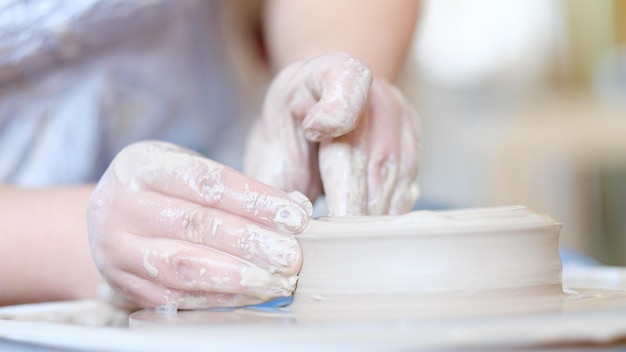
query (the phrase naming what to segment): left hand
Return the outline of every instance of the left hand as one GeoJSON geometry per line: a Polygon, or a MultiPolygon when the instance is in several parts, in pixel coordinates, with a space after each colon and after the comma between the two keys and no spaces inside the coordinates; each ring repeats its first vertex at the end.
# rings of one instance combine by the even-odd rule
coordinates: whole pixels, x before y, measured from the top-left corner
{"type": "Polygon", "coordinates": [[[418,196],[417,173],[420,137],[417,115],[398,89],[384,79],[377,79],[365,63],[347,54],[327,54],[291,64],[279,73],[268,89],[261,118],[251,133],[245,156],[245,172],[254,178],[287,191],[299,190],[313,200],[325,192],[329,216],[397,214],[409,211],[418,196]]]}
{"type": "Polygon", "coordinates": [[[312,206],[304,196],[296,192],[289,194],[252,179],[190,150],[164,142],[144,141],[127,146],[116,156],[92,193],[87,208],[87,222],[92,253],[96,265],[121,302],[134,307],[152,307],[172,305],[184,309],[246,306],[293,294],[302,261],[300,247],[294,235],[301,233],[309,223],[312,206]]]}

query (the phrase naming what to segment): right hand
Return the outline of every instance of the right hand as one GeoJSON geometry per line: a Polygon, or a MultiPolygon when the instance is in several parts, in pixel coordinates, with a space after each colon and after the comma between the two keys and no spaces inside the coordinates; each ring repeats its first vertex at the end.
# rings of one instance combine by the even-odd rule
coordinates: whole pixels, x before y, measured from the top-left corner
{"type": "Polygon", "coordinates": [[[118,295],[134,305],[144,307],[171,305],[183,309],[240,306],[261,303],[293,292],[302,260],[301,250],[294,236],[304,230],[310,221],[312,205],[304,195],[294,192],[289,194],[245,176],[231,169],[178,146],[160,142],[140,142],[127,147],[118,154],[102,177],[90,198],[88,208],[88,225],[91,249],[96,264],[103,276],[118,295]]]}
{"type": "Polygon", "coordinates": [[[285,190],[299,190],[313,200],[324,192],[330,216],[401,214],[410,211],[419,193],[417,178],[420,144],[420,131],[417,114],[398,88],[381,78],[374,77],[366,63],[346,53],[330,53],[295,62],[283,69],[274,79],[267,92],[262,113],[251,133],[244,161],[247,174],[261,181],[285,190]]]}

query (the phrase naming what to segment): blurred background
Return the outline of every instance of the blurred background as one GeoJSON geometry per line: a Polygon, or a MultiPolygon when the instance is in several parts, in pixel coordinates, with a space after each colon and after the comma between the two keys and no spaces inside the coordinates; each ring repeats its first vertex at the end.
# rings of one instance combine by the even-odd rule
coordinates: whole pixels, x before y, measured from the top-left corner
{"type": "MultiPolygon", "coordinates": [[[[562,244],[607,264],[626,265],[626,0],[424,0],[412,47],[400,84],[421,115],[423,132],[419,209],[447,209],[522,204],[546,213],[563,223],[562,244]]],[[[240,160],[246,129],[220,127],[208,138],[205,117],[243,116],[247,127],[258,112],[270,77],[263,66],[258,41],[249,29],[259,27],[260,0],[224,0],[217,2],[198,0],[132,0],[36,1],[0,0],[0,123],[27,124],[32,123],[59,124],[33,147],[33,139],[4,126],[6,144],[0,146],[9,168],[30,155],[40,156],[32,163],[23,163],[26,175],[57,173],[56,183],[78,183],[69,177],[76,174],[81,180],[99,177],[89,165],[100,145],[110,146],[100,158],[104,167],[121,147],[143,136],[135,132],[152,131],[173,142],[210,146],[215,160],[240,160]],[[54,148],[84,151],[79,158],[48,159],[45,154],[54,148]],[[99,123],[117,132],[102,136],[99,123]],[[58,141],[59,129],[75,137],[58,141]],[[229,53],[228,61],[207,65],[222,59],[222,51],[229,53]],[[172,115],[187,119],[172,124],[172,115]],[[223,68],[231,64],[234,78],[223,68]],[[205,33],[217,32],[216,39],[205,33]],[[221,12],[213,11],[219,2],[221,12]]],[[[37,179],[21,178],[23,185],[40,185],[37,179]]],[[[18,179],[20,175],[0,168],[0,174],[18,179]]]]}
{"type": "Polygon", "coordinates": [[[434,0],[423,2],[422,17],[416,32],[415,41],[401,84],[420,112],[423,130],[423,158],[420,171],[421,196],[417,208],[437,209],[522,204],[547,213],[564,224],[561,241],[563,245],[610,265],[626,265],[626,0],[531,0],[517,1],[479,0],[473,1],[434,0]]]}

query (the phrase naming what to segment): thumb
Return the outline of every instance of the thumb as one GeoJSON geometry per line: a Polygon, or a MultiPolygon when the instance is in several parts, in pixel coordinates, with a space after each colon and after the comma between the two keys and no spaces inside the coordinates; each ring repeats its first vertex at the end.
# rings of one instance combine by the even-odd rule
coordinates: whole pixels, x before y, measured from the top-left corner
{"type": "Polygon", "coordinates": [[[305,136],[309,141],[319,141],[323,139],[339,137],[348,133],[355,128],[366,104],[372,79],[372,73],[369,67],[364,62],[346,54],[330,54],[311,59],[302,67],[301,72],[305,73],[310,72],[305,80],[305,84],[309,89],[311,95],[318,100],[307,113],[303,120],[302,125],[305,136]]]}

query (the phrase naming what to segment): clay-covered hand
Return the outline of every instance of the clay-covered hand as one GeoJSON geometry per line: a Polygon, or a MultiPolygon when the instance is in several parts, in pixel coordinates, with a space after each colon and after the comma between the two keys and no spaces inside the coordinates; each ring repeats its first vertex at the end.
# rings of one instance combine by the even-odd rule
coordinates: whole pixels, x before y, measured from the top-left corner
{"type": "Polygon", "coordinates": [[[249,305],[264,302],[276,297],[287,296],[293,292],[302,260],[300,247],[294,235],[302,232],[309,222],[312,208],[310,201],[302,194],[295,192],[289,194],[247,177],[231,169],[178,146],[159,142],[141,142],[127,147],[116,156],[91,195],[88,206],[88,226],[91,249],[97,266],[112,288],[125,300],[141,307],[174,306],[182,309],[249,305]]]}
{"type": "Polygon", "coordinates": [[[419,128],[416,114],[398,89],[384,79],[376,79],[365,63],[345,53],[323,55],[291,64],[278,74],[268,89],[261,117],[251,133],[245,156],[245,170],[247,174],[263,182],[289,191],[298,190],[305,193],[311,200],[325,192],[329,216],[357,215],[397,214],[409,211],[418,195],[417,174],[419,147],[419,128]]]}

